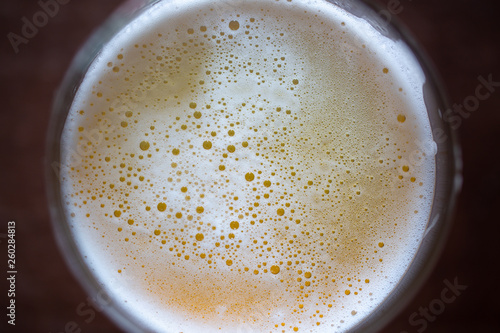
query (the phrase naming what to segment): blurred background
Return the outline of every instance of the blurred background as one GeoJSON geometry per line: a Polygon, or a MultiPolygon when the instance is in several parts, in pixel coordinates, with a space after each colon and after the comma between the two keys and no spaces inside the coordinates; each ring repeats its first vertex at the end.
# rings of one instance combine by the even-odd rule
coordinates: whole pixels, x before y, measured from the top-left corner
{"type": "MultiPolygon", "coordinates": [[[[87,302],[87,295],[67,267],[54,239],[49,218],[43,176],[44,143],[54,93],[77,50],[123,0],[58,0],[61,4],[59,10],[34,36],[19,43],[17,53],[8,38],[10,32],[21,35],[24,17],[31,19],[42,8],[36,0],[1,0],[0,5],[0,98],[4,103],[0,110],[0,136],[2,151],[0,157],[0,310],[0,332],[121,332],[103,313],[96,311],[95,318],[87,322],[75,312],[79,304],[87,302]],[[7,325],[7,221],[16,221],[16,326],[7,325]],[[68,330],[69,321],[77,324],[68,330]]],[[[500,86],[487,99],[480,102],[479,108],[464,119],[459,129],[464,165],[464,183],[448,241],[434,270],[412,301],[381,332],[500,332],[499,310],[498,266],[500,251],[500,178],[499,172],[500,86]],[[437,316],[431,315],[426,326],[411,324],[408,318],[440,297],[446,281],[455,281],[468,287],[437,316]]],[[[462,104],[468,96],[474,96],[479,76],[500,82],[500,51],[499,2],[492,0],[379,0],[383,8],[398,8],[394,17],[405,25],[433,62],[447,89],[451,103],[462,104]]]]}

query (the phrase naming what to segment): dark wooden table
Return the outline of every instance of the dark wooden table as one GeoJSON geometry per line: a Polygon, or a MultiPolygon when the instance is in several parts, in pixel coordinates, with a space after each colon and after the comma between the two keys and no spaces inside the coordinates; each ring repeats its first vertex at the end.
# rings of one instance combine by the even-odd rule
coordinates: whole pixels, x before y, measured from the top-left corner
{"type": "MultiPolygon", "coordinates": [[[[86,322],[76,312],[77,307],[88,298],[66,266],[54,239],[49,219],[43,177],[44,140],[54,91],[60,82],[74,54],[89,35],[122,1],[118,0],[74,0],[60,6],[59,11],[30,38],[19,43],[19,53],[15,52],[8,38],[9,32],[20,33],[24,17],[30,18],[40,10],[39,2],[27,0],[4,0],[0,2],[1,74],[0,142],[2,147],[0,155],[0,310],[0,332],[64,332],[66,323],[74,321],[82,332],[120,332],[102,313],[97,313],[93,320],[86,322]],[[7,303],[7,240],[1,236],[6,233],[8,220],[16,221],[17,258],[16,305],[16,327],[7,325],[6,311],[7,303]]],[[[464,284],[468,287],[435,318],[430,317],[424,332],[500,332],[499,313],[500,292],[498,266],[500,251],[500,177],[499,172],[500,86],[463,122],[459,129],[464,165],[464,183],[450,237],[434,270],[417,295],[382,332],[416,332],[422,325],[412,326],[409,321],[411,315],[440,297],[446,279],[464,284]]],[[[399,0],[401,12],[394,16],[406,25],[433,61],[447,88],[452,103],[460,104],[469,96],[474,95],[479,76],[491,75],[494,81],[500,81],[500,32],[497,0],[399,0]]]]}

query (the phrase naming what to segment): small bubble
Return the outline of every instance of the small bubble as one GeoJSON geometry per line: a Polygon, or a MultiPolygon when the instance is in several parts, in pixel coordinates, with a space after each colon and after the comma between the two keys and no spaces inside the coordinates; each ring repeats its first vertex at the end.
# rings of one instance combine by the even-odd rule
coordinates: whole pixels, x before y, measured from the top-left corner
{"type": "Polygon", "coordinates": [[[280,267],[276,265],[273,265],[270,270],[272,274],[276,274],[275,275],[279,273],[280,271],[280,267]]]}
{"type": "Polygon", "coordinates": [[[196,209],[196,212],[200,214],[204,212],[204,207],[200,206],[199,205],[196,209]]]}
{"type": "Polygon", "coordinates": [[[235,146],[233,145],[229,145],[227,148],[227,149],[230,153],[234,153],[235,151],[235,146]]]}
{"type": "Polygon", "coordinates": [[[200,119],[202,115],[201,112],[197,111],[196,112],[195,111],[193,115],[196,119],[200,119]]]}
{"type": "Polygon", "coordinates": [[[271,186],[271,182],[269,180],[265,180],[267,181],[264,181],[264,186],[266,187],[270,187],[271,186]]]}
{"type": "Polygon", "coordinates": [[[233,264],[232,260],[228,260],[230,259],[226,260],[226,262],[227,266],[231,266],[233,264]]]}
{"type": "Polygon", "coordinates": [[[117,210],[114,211],[114,216],[116,217],[120,217],[121,215],[121,211],[117,210]]]}
{"type": "Polygon", "coordinates": [[[162,202],[163,203],[159,203],[157,206],[157,209],[161,212],[165,211],[167,206],[166,205],[166,204],[162,202]]]}
{"type": "Polygon", "coordinates": [[[245,179],[248,181],[253,181],[255,177],[253,173],[248,173],[245,175],[245,179]]]}
{"type": "Polygon", "coordinates": [[[190,108],[195,109],[197,106],[198,105],[194,102],[191,102],[189,105],[190,108]]]}
{"type": "Polygon", "coordinates": [[[280,216],[283,216],[285,212],[284,213],[284,209],[280,208],[277,210],[277,214],[280,216]]]}
{"type": "Polygon", "coordinates": [[[379,242],[378,245],[380,248],[384,247],[384,243],[383,242],[379,242]]]}
{"type": "Polygon", "coordinates": [[[400,114],[400,115],[397,116],[397,118],[398,122],[403,123],[405,122],[406,118],[406,116],[400,114]]]}
{"type": "Polygon", "coordinates": [[[201,233],[197,233],[195,237],[197,241],[202,241],[204,239],[204,235],[201,233]]]}
{"type": "Polygon", "coordinates": [[[383,73],[386,74],[390,71],[389,70],[388,68],[383,68],[383,73]]]}
{"type": "Polygon", "coordinates": [[[172,154],[175,155],[179,155],[180,151],[179,149],[175,148],[172,150],[172,154]]]}

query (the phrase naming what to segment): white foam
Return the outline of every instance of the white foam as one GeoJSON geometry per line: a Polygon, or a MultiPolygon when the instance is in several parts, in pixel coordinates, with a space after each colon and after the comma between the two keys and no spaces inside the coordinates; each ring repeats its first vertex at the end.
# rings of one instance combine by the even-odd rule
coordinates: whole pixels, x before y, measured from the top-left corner
{"type": "Polygon", "coordinates": [[[434,155],[422,155],[415,141],[432,142],[430,127],[422,97],[423,74],[406,46],[381,36],[364,21],[322,1],[239,1],[239,6],[205,1],[173,1],[159,3],[125,28],[104,49],[92,65],[78,91],[65,126],[62,141],[62,187],[68,215],[77,243],[98,280],[117,301],[151,330],[159,332],[292,331],[296,326],[300,332],[345,331],[375,309],[397,284],[416,252],[429,216],[434,186],[434,155]],[[143,140],[151,145],[144,152],[139,146],[143,140]],[[230,21],[239,21],[238,30],[231,29],[230,21]],[[278,274],[270,273],[273,266],[281,268],[278,274]],[[230,227],[232,220],[239,223],[237,230],[230,227]],[[163,212],[157,208],[160,203],[167,204],[163,212]],[[244,178],[249,172],[255,177],[250,181],[244,178]],[[211,142],[210,150],[203,147],[205,141],[211,142]]]}

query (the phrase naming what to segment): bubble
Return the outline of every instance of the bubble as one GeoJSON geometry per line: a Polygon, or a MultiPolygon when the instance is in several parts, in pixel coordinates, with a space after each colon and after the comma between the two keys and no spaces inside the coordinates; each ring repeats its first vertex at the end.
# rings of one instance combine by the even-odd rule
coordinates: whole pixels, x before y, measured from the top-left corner
{"type": "Polygon", "coordinates": [[[397,117],[398,122],[403,123],[406,121],[406,116],[399,114],[397,117]]]}
{"type": "Polygon", "coordinates": [[[166,210],[167,207],[165,203],[162,202],[158,204],[157,207],[158,211],[162,212],[166,210]]]}
{"type": "Polygon", "coordinates": [[[201,233],[197,233],[195,237],[197,241],[201,241],[200,242],[204,240],[204,235],[201,233]]]}
{"type": "Polygon", "coordinates": [[[277,213],[279,216],[283,216],[285,212],[284,209],[280,208],[278,210],[277,208],[277,213]]]}
{"type": "Polygon", "coordinates": [[[196,209],[196,212],[200,214],[204,212],[204,207],[200,206],[199,205],[196,209]]]}
{"type": "Polygon", "coordinates": [[[264,182],[264,186],[266,187],[270,187],[271,185],[271,181],[267,180],[265,181],[264,182]]]}
{"type": "Polygon", "coordinates": [[[230,21],[229,26],[230,29],[234,31],[238,30],[240,26],[239,22],[237,21],[230,21]]]}
{"type": "Polygon", "coordinates": [[[172,150],[172,154],[175,155],[179,155],[180,151],[179,149],[175,148],[172,150]]]}
{"type": "Polygon", "coordinates": [[[227,151],[231,153],[234,153],[235,151],[235,147],[234,145],[230,145],[227,147],[227,151]]]}
{"type": "Polygon", "coordinates": [[[235,221],[232,221],[230,224],[230,228],[234,230],[237,230],[239,227],[239,222],[235,221]]]}
{"type": "Polygon", "coordinates": [[[199,119],[201,118],[202,114],[201,112],[197,111],[193,113],[194,118],[199,119]]]}
{"type": "Polygon", "coordinates": [[[253,181],[255,177],[253,173],[248,173],[245,175],[245,179],[250,182],[251,181],[253,181]]]}
{"type": "Polygon", "coordinates": [[[150,146],[149,142],[145,141],[142,141],[140,144],[140,149],[144,151],[148,150],[150,146]]]}
{"type": "Polygon", "coordinates": [[[276,275],[277,274],[280,272],[280,267],[276,265],[271,266],[271,270],[270,268],[271,273],[276,275]]]}
{"type": "MultiPolygon", "coordinates": [[[[192,101],[189,105],[189,106],[191,109],[195,109],[197,107],[197,103],[193,102],[192,101]]],[[[201,118],[201,114],[200,112],[200,116],[201,118]]],[[[196,119],[196,114],[195,117],[196,119]]]]}
{"type": "Polygon", "coordinates": [[[207,150],[211,149],[212,147],[212,142],[208,141],[204,141],[203,144],[203,148],[207,150]]]}

